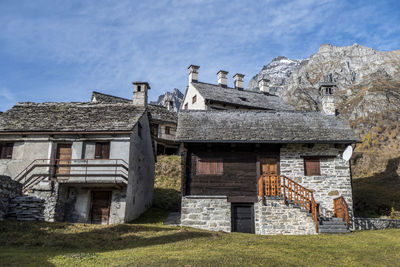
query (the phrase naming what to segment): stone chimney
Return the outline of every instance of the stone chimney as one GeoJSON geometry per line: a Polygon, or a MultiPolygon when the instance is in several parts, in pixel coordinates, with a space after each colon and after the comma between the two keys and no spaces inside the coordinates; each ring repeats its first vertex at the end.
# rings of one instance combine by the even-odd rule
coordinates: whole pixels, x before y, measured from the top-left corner
{"type": "Polygon", "coordinates": [[[245,75],[238,73],[237,73],[233,76],[234,80],[234,87],[239,90],[243,90],[244,86],[244,82],[243,79],[245,75]]]}
{"type": "Polygon", "coordinates": [[[198,71],[200,67],[196,65],[191,65],[188,67],[189,71],[189,83],[194,82],[198,82],[198,71]]]}
{"type": "Polygon", "coordinates": [[[227,78],[228,72],[223,70],[221,70],[217,73],[218,79],[218,85],[224,88],[228,87],[227,86],[227,78]]]}
{"type": "Polygon", "coordinates": [[[270,80],[264,78],[260,80],[259,79],[258,86],[261,92],[264,92],[269,93],[269,88],[268,83],[270,80]]]}
{"type": "Polygon", "coordinates": [[[133,105],[139,107],[143,107],[144,109],[147,105],[148,99],[147,91],[150,89],[151,89],[148,83],[146,82],[142,82],[138,81],[133,83],[134,87],[133,98],[133,105]]]}
{"type": "Polygon", "coordinates": [[[327,115],[336,115],[336,107],[335,98],[334,93],[335,95],[335,90],[337,87],[335,83],[331,82],[321,82],[320,84],[319,91],[321,96],[322,102],[322,111],[327,115]]]}

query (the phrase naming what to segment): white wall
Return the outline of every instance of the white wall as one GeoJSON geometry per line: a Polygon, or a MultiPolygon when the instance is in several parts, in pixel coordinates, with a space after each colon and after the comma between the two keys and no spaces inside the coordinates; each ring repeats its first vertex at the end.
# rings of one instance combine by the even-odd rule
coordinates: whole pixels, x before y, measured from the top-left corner
{"type": "Polygon", "coordinates": [[[188,103],[188,110],[204,110],[206,109],[205,100],[194,87],[190,82],[186,93],[180,109],[183,110],[185,109],[185,104],[188,103]],[[196,94],[196,101],[193,105],[192,100],[193,96],[195,96],[196,94]]]}

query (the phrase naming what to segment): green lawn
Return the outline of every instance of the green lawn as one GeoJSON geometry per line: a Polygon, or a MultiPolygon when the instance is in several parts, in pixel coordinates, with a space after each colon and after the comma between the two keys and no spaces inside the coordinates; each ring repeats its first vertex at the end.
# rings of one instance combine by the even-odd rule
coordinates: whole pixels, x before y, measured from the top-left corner
{"type": "Polygon", "coordinates": [[[29,223],[6,221],[0,223],[0,266],[28,265],[39,266],[49,266],[53,265],[66,266],[167,266],[219,266],[223,265],[252,266],[260,265],[291,266],[307,265],[318,266],[345,266],[400,266],[400,230],[363,231],[345,235],[285,236],[258,236],[249,234],[210,232],[186,228],[163,226],[160,222],[165,218],[166,212],[158,209],[153,209],[135,223],[110,226],[99,226],[80,224],[58,223],[29,223]]]}

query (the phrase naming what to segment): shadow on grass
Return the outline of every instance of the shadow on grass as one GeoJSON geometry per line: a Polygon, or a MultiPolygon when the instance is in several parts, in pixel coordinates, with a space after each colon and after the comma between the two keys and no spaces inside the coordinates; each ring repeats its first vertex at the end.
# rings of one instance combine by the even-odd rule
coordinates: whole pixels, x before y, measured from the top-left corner
{"type": "Polygon", "coordinates": [[[171,211],[179,211],[180,207],[180,201],[181,199],[179,190],[167,188],[155,188],[154,191],[153,207],[171,211]]]}
{"type": "Polygon", "coordinates": [[[400,178],[397,172],[400,164],[400,157],[389,160],[387,165],[385,171],[370,177],[355,179],[353,181],[353,194],[355,209],[355,215],[359,217],[377,217],[390,215],[392,207],[398,212],[400,209],[400,178]]]}
{"type": "Polygon", "coordinates": [[[47,257],[35,259],[44,265],[51,265],[49,259],[58,255],[91,255],[95,253],[105,252],[126,249],[131,249],[168,244],[191,239],[210,237],[211,233],[201,232],[193,232],[182,229],[169,227],[163,227],[148,225],[126,224],[111,226],[96,226],[79,224],[57,223],[48,223],[44,222],[36,223],[5,221],[0,226],[0,246],[6,248],[39,248],[44,250],[49,249],[49,254],[47,257]]]}

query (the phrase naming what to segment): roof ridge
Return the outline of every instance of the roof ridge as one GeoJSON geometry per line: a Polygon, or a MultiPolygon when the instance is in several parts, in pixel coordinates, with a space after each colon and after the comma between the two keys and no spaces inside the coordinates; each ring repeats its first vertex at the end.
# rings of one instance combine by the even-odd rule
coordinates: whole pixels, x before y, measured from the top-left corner
{"type": "Polygon", "coordinates": [[[230,89],[235,90],[241,92],[252,93],[262,95],[276,97],[280,97],[278,96],[273,94],[261,92],[248,90],[242,89],[244,90],[240,90],[236,88],[230,87],[222,87],[217,84],[213,84],[204,82],[199,82],[200,81],[196,82],[191,82],[194,83],[209,85],[221,88],[222,89],[230,89]]]}
{"type": "Polygon", "coordinates": [[[127,101],[131,101],[132,100],[122,97],[113,95],[104,93],[97,91],[92,91],[92,95],[95,94],[100,94],[106,96],[117,98],[122,99],[127,101]]]}

